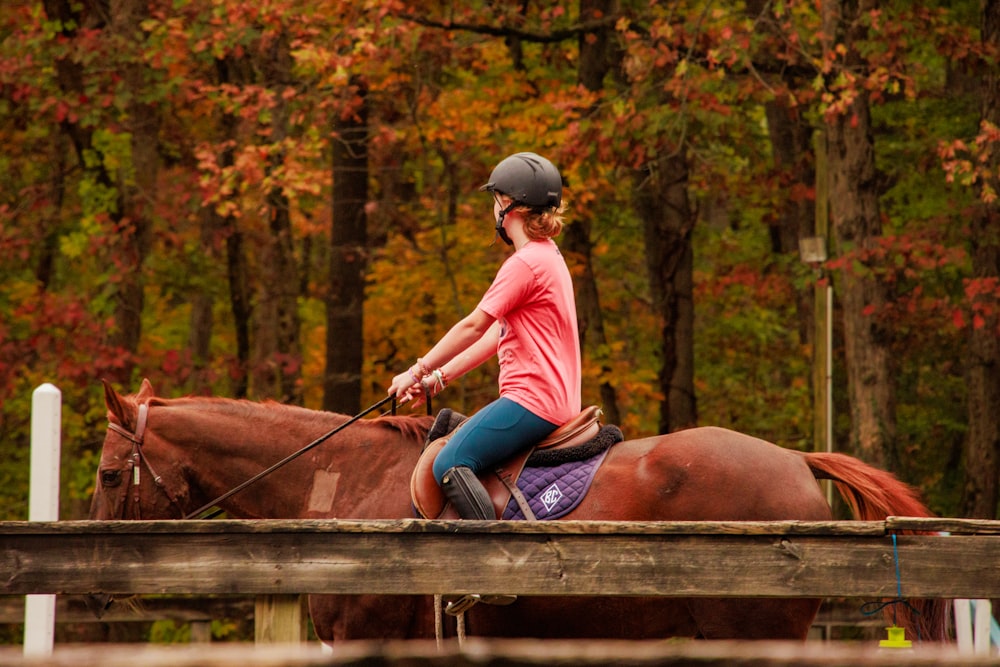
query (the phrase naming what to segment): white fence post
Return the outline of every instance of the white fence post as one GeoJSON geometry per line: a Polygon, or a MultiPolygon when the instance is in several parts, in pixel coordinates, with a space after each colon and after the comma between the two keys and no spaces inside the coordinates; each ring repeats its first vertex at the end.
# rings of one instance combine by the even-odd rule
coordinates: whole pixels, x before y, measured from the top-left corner
{"type": "Polygon", "coordinates": [[[992,613],[992,605],[989,599],[973,600],[974,620],[974,650],[976,655],[989,655],[991,650],[991,639],[993,634],[993,627],[996,623],[993,618],[992,613]]]}
{"type": "MultiPolygon", "coordinates": [[[[59,505],[61,438],[61,391],[52,384],[46,383],[35,389],[32,399],[29,514],[28,521],[58,521],[59,505]]],[[[56,597],[50,594],[26,595],[23,655],[45,656],[53,653],[56,597]]]]}
{"type": "Polygon", "coordinates": [[[982,600],[956,599],[954,603],[956,637],[959,653],[963,655],[989,655],[991,651],[991,643],[1000,646],[1000,630],[992,615],[992,606],[989,599],[982,600]]]}
{"type": "Polygon", "coordinates": [[[971,616],[970,609],[971,605],[969,599],[964,599],[960,598],[953,601],[955,624],[956,640],[959,653],[963,655],[969,655],[973,653],[973,640],[971,616]]]}

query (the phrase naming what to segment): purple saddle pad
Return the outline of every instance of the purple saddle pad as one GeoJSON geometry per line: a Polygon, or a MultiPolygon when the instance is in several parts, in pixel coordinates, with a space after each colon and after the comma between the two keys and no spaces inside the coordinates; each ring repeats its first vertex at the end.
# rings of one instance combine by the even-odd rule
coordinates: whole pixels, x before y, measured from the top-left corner
{"type": "MultiPolygon", "coordinates": [[[[587,493],[596,472],[609,450],[606,449],[591,457],[583,460],[566,462],[555,466],[537,467],[525,467],[516,482],[537,520],[550,520],[564,516],[576,507],[587,493]]],[[[502,515],[502,520],[524,520],[525,516],[513,496],[508,503],[502,515]]]]}

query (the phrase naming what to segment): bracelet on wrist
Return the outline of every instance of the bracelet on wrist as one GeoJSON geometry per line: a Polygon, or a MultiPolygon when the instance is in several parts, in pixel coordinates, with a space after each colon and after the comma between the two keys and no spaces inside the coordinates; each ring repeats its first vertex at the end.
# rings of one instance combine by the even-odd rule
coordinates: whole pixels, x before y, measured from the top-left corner
{"type": "Polygon", "coordinates": [[[430,372],[434,379],[436,389],[435,393],[439,392],[445,388],[448,383],[447,378],[443,371],[440,368],[430,372]]]}

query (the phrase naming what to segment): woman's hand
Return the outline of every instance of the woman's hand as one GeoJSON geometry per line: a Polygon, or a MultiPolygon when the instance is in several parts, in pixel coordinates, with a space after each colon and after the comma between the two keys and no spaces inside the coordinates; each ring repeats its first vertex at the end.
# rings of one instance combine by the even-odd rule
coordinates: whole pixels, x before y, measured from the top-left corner
{"type": "Polygon", "coordinates": [[[407,403],[415,397],[418,399],[413,407],[419,406],[423,401],[423,390],[421,384],[415,381],[411,372],[408,370],[392,378],[392,382],[387,392],[389,396],[395,396],[399,404],[407,403]]]}

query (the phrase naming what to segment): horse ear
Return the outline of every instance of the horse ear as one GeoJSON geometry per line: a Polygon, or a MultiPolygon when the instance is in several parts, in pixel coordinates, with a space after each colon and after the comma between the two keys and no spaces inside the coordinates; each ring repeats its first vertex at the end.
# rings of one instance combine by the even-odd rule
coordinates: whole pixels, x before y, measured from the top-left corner
{"type": "Polygon", "coordinates": [[[122,398],[107,380],[102,379],[104,390],[106,407],[108,408],[109,413],[114,415],[123,426],[130,427],[130,422],[124,406],[122,398]]]}
{"type": "Polygon", "coordinates": [[[141,403],[146,402],[155,395],[153,388],[148,378],[144,378],[141,384],[140,390],[136,396],[137,402],[141,403]]]}

